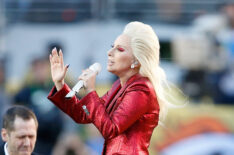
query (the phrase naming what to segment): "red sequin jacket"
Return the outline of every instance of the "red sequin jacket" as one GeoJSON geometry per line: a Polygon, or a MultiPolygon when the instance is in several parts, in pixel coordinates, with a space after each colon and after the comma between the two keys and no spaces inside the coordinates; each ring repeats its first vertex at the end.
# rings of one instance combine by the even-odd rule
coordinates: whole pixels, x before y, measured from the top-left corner
{"type": "Polygon", "coordinates": [[[48,97],[54,104],[73,119],[76,123],[93,123],[103,136],[105,140],[103,151],[103,155],[148,155],[148,149],[152,133],[155,127],[157,126],[159,117],[159,107],[153,87],[150,81],[146,78],[138,74],[136,74],[129,79],[121,89],[120,80],[117,80],[112,87],[104,96],[100,98],[95,91],[91,92],[80,100],[74,96],[72,99],[65,99],[66,94],[71,90],[66,84],[58,93],[55,87],[52,89],[48,97]],[[88,116],[81,107],[85,105],[90,114],[88,116]]]}

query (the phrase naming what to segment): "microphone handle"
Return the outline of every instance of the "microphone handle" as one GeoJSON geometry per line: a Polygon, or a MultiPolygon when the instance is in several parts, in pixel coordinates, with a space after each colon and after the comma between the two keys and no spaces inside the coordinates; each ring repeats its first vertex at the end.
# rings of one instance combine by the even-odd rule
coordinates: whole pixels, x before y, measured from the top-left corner
{"type": "Polygon", "coordinates": [[[75,94],[79,92],[79,91],[84,85],[84,81],[81,80],[79,81],[78,82],[72,89],[65,97],[66,98],[73,98],[71,97],[75,96],[75,94]]]}
{"type": "MultiPolygon", "coordinates": [[[[65,97],[67,98],[71,98],[72,97],[77,93],[78,93],[80,89],[84,86],[84,81],[80,80],[65,97]]],[[[101,69],[101,65],[99,63],[95,63],[88,68],[91,70],[97,74],[98,74],[98,71],[99,73],[101,69]]]]}
{"type": "Polygon", "coordinates": [[[84,86],[84,82],[85,81],[82,80],[78,81],[78,83],[71,89],[74,91],[77,93],[78,93],[80,89],[84,86]]]}

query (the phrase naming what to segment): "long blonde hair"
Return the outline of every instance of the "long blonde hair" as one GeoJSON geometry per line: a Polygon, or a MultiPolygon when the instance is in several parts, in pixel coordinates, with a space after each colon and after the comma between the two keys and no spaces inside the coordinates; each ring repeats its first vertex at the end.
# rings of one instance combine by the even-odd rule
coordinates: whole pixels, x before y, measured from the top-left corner
{"type": "Polygon", "coordinates": [[[124,34],[128,35],[131,39],[131,45],[133,52],[133,54],[137,60],[138,60],[141,65],[139,72],[142,76],[148,77],[152,84],[154,88],[160,108],[160,113],[159,117],[160,121],[164,120],[167,114],[168,109],[171,105],[166,96],[167,96],[165,89],[165,86],[168,86],[166,76],[164,70],[160,67],[159,63],[160,51],[160,47],[158,38],[151,26],[148,25],[140,22],[129,22],[131,23],[127,24],[123,32],[123,34],[124,34]]]}

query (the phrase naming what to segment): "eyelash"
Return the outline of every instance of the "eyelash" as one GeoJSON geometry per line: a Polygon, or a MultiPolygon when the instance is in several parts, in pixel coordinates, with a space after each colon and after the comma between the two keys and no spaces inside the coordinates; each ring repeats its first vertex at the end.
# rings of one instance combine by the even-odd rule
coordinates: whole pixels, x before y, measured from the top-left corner
{"type": "MultiPolygon", "coordinates": [[[[122,48],[120,47],[116,48],[118,49],[118,51],[122,52],[126,51],[122,48]]],[[[114,45],[111,45],[112,48],[114,48],[114,45]]]]}

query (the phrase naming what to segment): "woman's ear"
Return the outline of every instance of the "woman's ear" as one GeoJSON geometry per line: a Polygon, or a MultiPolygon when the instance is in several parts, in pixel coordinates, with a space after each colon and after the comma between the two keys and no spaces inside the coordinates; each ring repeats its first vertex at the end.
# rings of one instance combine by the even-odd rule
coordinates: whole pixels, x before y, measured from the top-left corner
{"type": "Polygon", "coordinates": [[[135,67],[140,67],[140,62],[139,64],[138,60],[134,60],[136,61],[134,63],[135,67]]]}
{"type": "Polygon", "coordinates": [[[136,60],[132,60],[131,69],[138,68],[140,67],[140,62],[139,64],[138,60],[134,59],[136,60]]]}

